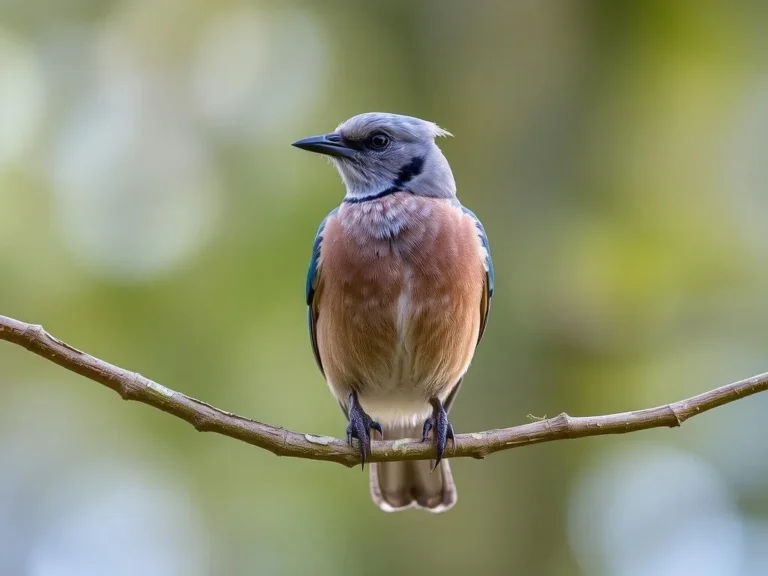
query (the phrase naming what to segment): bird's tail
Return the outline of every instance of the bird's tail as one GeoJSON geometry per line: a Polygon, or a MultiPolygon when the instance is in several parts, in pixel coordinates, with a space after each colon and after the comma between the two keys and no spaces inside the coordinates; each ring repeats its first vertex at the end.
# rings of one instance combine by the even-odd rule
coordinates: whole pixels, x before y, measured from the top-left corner
{"type": "MultiPolygon", "coordinates": [[[[381,509],[388,512],[398,511],[412,507],[422,508],[434,513],[444,512],[450,509],[457,502],[457,494],[448,461],[444,459],[433,472],[434,461],[421,460],[417,461],[376,463],[370,465],[370,488],[373,501],[381,509]]],[[[384,438],[388,440],[403,438],[421,438],[421,427],[384,427],[384,438]]]]}

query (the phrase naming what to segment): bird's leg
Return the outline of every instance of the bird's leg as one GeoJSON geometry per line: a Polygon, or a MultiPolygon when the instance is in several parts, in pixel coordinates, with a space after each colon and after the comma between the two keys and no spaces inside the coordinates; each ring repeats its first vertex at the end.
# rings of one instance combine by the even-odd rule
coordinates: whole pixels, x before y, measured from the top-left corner
{"type": "Polygon", "coordinates": [[[442,458],[448,440],[449,438],[452,442],[454,452],[456,447],[454,432],[452,426],[448,419],[447,414],[441,402],[438,398],[433,398],[429,400],[433,410],[433,415],[425,420],[423,428],[422,443],[428,439],[430,430],[434,430],[437,453],[437,458],[433,470],[437,467],[442,458]]]}
{"type": "Polygon", "coordinates": [[[370,417],[363,409],[359,402],[358,396],[356,391],[352,391],[349,396],[348,418],[349,422],[346,431],[348,445],[352,445],[352,438],[358,439],[360,443],[360,449],[362,468],[364,468],[366,457],[366,450],[370,451],[370,443],[371,439],[369,429],[377,430],[383,439],[383,431],[381,425],[370,417]]]}

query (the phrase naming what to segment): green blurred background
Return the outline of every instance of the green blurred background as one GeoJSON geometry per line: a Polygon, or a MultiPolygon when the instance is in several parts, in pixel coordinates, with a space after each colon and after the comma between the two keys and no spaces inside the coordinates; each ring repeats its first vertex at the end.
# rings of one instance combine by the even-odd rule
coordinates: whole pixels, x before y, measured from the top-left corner
{"type": "MultiPolygon", "coordinates": [[[[86,351],[225,409],[302,432],[341,435],[346,424],[312,359],[305,322],[304,277],[317,224],[344,194],[338,176],[323,160],[288,146],[300,137],[326,131],[360,111],[393,111],[433,120],[456,135],[440,144],[453,167],[462,201],[482,218],[491,241],[498,286],[489,325],[451,418],[458,432],[524,424],[530,416],[599,414],[659,405],[768,369],[768,225],[768,2],[572,2],[436,0],[411,1],[1,0],[0,5],[0,313],[34,323],[86,351]]],[[[541,445],[453,463],[460,503],[447,515],[381,513],[370,501],[366,474],[337,465],[277,457],[228,438],[199,434],[180,421],[147,406],[121,402],[114,393],[13,346],[0,342],[0,572],[3,576],[524,574],[617,576],[768,575],[768,394],[725,406],[676,429],[541,445]]]]}

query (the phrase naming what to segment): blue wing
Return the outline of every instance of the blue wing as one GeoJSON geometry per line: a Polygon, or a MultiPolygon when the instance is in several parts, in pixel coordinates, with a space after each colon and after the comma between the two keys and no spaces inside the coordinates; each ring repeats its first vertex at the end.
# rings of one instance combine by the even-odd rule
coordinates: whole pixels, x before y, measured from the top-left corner
{"type": "Polygon", "coordinates": [[[324,376],[324,371],[317,344],[316,329],[318,314],[317,306],[315,306],[314,298],[320,269],[319,265],[320,255],[324,229],[329,219],[336,214],[338,209],[333,209],[321,223],[317,232],[314,242],[306,281],[305,296],[308,309],[308,321],[311,345],[316,362],[320,370],[324,376]]]}
{"type": "Polygon", "coordinates": [[[478,344],[482,338],[487,322],[492,297],[494,290],[494,270],[488,238],[482,224],[475,214],[466,207],[462,206],[463,212],[471,217],[474,221],[480,237],[482,245],[486,252],[486,256],[484,264],[486,272],[486,277],[484,285],[484,291],[480,306],[481,308],[481,321],[478,339],[478,344]]]}

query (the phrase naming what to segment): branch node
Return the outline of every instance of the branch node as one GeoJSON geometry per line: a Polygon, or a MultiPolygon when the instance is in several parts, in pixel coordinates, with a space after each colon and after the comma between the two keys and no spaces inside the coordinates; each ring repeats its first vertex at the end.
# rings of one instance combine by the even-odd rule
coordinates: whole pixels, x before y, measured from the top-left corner
{"type": "Polygon", "coordinates": [[[107,376],[114,385],[109,385],[121,396],[122,400],[131,401],[141,400],[143,388],[151,388],[150,384],[145,384],[144,380],[140,374],[136,372],[132,372],[127,378],[121,378],[114,374],[107,374],[107,376]]]}
{"type": "MultiPolygon", "coordinates": [[[[279,427],[276,429],[282,432],[282,450],[285,451],[286,449],[288,439],[289,431],[283,427],[279,427]]],[[[278,457],[282,456],[282,452],[275,452],[278,457]]]]}
{"type": "Polygon", "coordinates": [[[674,422],[670,423],[668,427],[681,427],[684,420],[685,419],[680,417],[680,416],[673,406],[674,405],[666,405],[673,418],[674,422]]]}
{"type": "Polygon", "coordinates": [[[24,335],[30,334],[32,338],[33,337],[38,338],[43,335],[47,335],[46,331],[41,324],[28,324],[24,330],[24,335]]]}
{"type": "Polygon", "coordinates": [[[107,375],[110,381],[115,383],[107,385],[119,394],[118,395],[125,401],[134,400],[133,387],[131,386],[132,380],[135,382],[135,377],[127,381],[122,381],[111,375],[107,375]]]}
{"type": "Polygon", "coordinates": [[[548,427],[554,435],[569,437],[571,426],[571,418],[567,413],[563,412],[557,416],[547,420],[548,427]]]}

